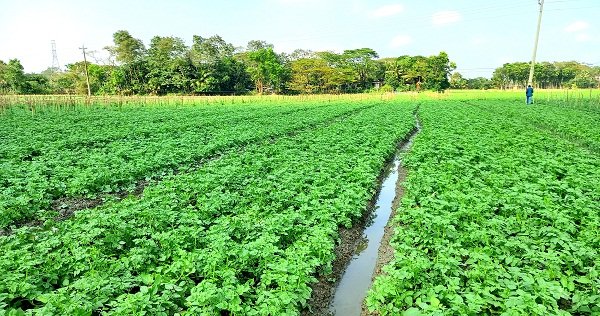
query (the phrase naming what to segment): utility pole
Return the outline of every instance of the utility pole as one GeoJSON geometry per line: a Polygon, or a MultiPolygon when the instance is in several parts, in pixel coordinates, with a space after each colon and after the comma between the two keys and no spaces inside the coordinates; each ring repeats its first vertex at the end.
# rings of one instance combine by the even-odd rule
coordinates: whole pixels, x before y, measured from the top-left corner
{"type": "Polygon", "coordinates": [[[87,89],[88,93],[88,97],[92,96],[91,95],[90,85],[89,78],[87,63],[86,54],[86,48],[83,44],[81,48],[78,48],[83,51],[84,63],[85,73],[86,77],[87,89]]]}
{"type": "Polygon", "coordinates": [[[543,8],[544,4],[544,0],[538,0],[539,8],[539,13],[537,27],[537,31],[536,33],[534,46],[532,59],[531,63],[529,76],[528,81],[528,85],[532,85],[533,83],[534,68],[535,66],[536,56],[539,38],[543,8]]]}

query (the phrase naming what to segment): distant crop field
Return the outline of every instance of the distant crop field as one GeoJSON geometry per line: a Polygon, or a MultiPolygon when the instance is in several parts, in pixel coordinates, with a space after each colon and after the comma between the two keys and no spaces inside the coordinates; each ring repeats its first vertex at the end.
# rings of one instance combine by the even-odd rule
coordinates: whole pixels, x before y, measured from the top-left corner
{"type": "Polygon", "coordinates": [[[457,315],[470,314],[584,315],[600,313],[600,230],[600,108],[595,90],[579,97],[556,91],[536,91],[534,106],[526,106],[524,92],[478,91],[451,91],[446,93],[243,97],[88,98],[35,96],[31,97],[1,96],[0,122],[0,315],[307,315],[315,281],[331,273],[341,229],[354,226],[369,211],[385,166],[415,127],[415,116],[422,126],[410,151],[400,160],[407,173],[404,194],[391,221],[394,228],[392,260],[377,277],[365,301],[365,312],[377,315],[457,315]]]}

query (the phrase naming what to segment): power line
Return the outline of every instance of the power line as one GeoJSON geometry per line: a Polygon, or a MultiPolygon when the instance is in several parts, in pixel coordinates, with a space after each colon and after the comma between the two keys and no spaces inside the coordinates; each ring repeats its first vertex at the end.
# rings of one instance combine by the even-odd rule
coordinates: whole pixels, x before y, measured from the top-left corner
{"type": "Polygon", "coordinates": [[[593,6],[580,7],[562,8],[558,8],[545,10],[548,11],[562,11],[577,10],[590,9],[595,8],[599,8],[600,6],[600,5],[597,5],[593,6]]]}
{"type": "MultiPolygon", "coordinates": [[[[279,42],[292,42],[337,37],[344,37],[355,36],[356,29],[360,28],[361,31],[371,31],[376,32],[383,28],[389,27],[400,28],[404,30],[420,29],[431,24],[432,17],[431,14],[417,15],[407,19],[403,19],[399,21],[396,19],[388,19],[388,22],[381,22],[376,25],[366,26],[356,25],[352,28],[347,28],[340,30],[333,30],[326,32],[319,31],[305,36],[297,37],[291,37],[287,34],[283,35],[281,39],[275,39],[279,42]]],[[[479,20],[487,20],[494,18],[513,17],[519,15],[530,14],[522,10],[517,13],[513,12],[506,12],[506,10],[512,10],[530,6],[522,3],[518,3],[508,6],[505,4],[477,7],[470,9],[462,9],[460,12],[468,16],[475,16],[475,18],[464,19],[468,21],[479,20]],[[497,15],[501,12],[505,14],[497,15]]]]}
{"type": "MultiPolygon", "coordinates": [[[[371,23],[366,26],[358,24],[342,29],[330,29],[330,31],[318,31],[295,37],[286,34],[270,39],[279,43],[291,43],[303,41],[340,37],[345,38],[350,37],[354,37],[358,28],[362,31],[371,31],[375,33],[382,28],[396,28],[404,31],[418,29],[431,25],[431,14],[424,14],[420,15],[414,15],[409,18],[400,19],[388,18],[386,22],[371,23]]],[[[469,8],[462,8],[458,11],[463,15],[463,22],[497,19],[503,19],[509,17],[531,15],[527,10],[518,10],[532,6],[530,4],[520,1],[512,3],[497,3],[489,5],[469,8]]],[[[565,7],[557,8],[549,7],[544,10],[545,12],[553,11],[576,10],[594,8],[600,6],[590,6],[586,7],[565,7]]],[[[567,3],[572,4],[582,0],[547,0],[546,3],[551,4],[567,3]]]]}

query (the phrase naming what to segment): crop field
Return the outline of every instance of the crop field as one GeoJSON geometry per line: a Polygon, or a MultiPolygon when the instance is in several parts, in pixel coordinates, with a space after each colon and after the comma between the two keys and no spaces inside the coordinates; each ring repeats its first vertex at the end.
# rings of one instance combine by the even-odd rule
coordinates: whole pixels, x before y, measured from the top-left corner
{"type": "Polygon", "coordinates": [[[517,97],[437,96],[287,98],[278,100],[222,98],[205,103],[182,99],[166,104],[116,102],[62,106],[25,102],[20,105],[3,105],[0,117],[0,315],[308,315],[312,286],[320,276],[330,276],[341,229],[355,226],[370,209],[384,168],[415,127],[415,116],[422,126],[409,153],[401,157],[408,174],[403,197],[394,216],[393,258],[376,277],[363,305],[373,315],[600,315],[600,108],[590,93],[589,102],[547,98],[527,108],[517,97]]]}
{"type": "Polygon", "coordinates": [[[600,112],[598,106],[576,107],[544,103],[531,107],[504,101],[471,101],[426,102],[418,108],[423,130],[416,138],[412,151],[403,159],[409,173],[406,183],[406,193],[394,219],[395,234],[391,243],[395,251],[395,258],[377,279],[367,298],[367,307],[381,315],[397,315],[404,311],[408,315],[600,315],[600,112]]]}
{"type": "Polygon", "coordinates": [[[123,109],[101,108],[31,114],[17,110],[3,118],[2,177],[2,214],[5,236],[0,237],[0,308],[5,311],[20,310],[33,314],[108,314],[127,315],[144,312],[149,315],[184,313],[203,315],[296,315],[311,294],[310,287],[317,273],[326,273],[331,263],[339,226],[349,226],[361,215],[376,189],[379,172],[395,150],[395,146],[413,127],[413,104],[368,101],[307,104],[189,107],[182,109],[144,107],[123,109]],[[141,195],[131,195],[121,200],[107,198],[104,204],[78,211],[67,220],[57,220],[53,202],[65,198],[67,204],[134,186],[140,177],[149,181],[141,195]],[[28,221],[42,222],[35,226],[27,225],[28,221]]]}

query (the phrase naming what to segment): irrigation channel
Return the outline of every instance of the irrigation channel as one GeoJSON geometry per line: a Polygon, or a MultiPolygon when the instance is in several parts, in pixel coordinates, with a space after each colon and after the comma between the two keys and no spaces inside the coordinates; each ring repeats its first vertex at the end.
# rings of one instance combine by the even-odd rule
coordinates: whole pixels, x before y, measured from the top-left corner
{"type": "Polygon", "coordinates": [[[396,198],[397,188],[404,180],[398,175],[406,173],[401,164],[401,156],[410,150],[415,137],[421,129],[420,123],[416,117],[416,127],[405,142],[401,146],[394,156],[393,161],[386,166],[382,183],[377,198],[372,220],[365,229],[363,239],[359,244],[340,281],[335,291],[334,297],[329,308],[331,314],[342,316],[360,316],[362,311],[362,304],[367,292],[371,286],[374,273],[377,264],[381,242],[385,232],[385,228],[393,211],[393,205],[396,198]]]}

